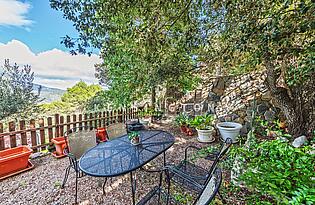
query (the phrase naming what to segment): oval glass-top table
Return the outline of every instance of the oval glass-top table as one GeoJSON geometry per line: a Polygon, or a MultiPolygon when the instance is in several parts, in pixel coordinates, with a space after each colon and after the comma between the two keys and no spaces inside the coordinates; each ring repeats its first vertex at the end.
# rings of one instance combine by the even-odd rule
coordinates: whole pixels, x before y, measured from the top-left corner
{"type": "MultiPolygon", "coordinates": [[[[98,177],[113,177],[125,174],[130,172],[133,203],[135,205],[135,183],[131,172],[141,167],[163,153],[164,155],[164,165],[165,163],[165,151],[173,145],[175,140],[174,136],[167,132],[158,130],[142,130],[144,131],[139,131],[141,140],[141,144],[137,145],[132,145],[127,135],[115,139],[107,142],[101,143],[84,153],[80,159],[79,164],[80,169],[87,175],[98,177]]],[[[106,180],[104,184],[105,186],[106,180]]]]}

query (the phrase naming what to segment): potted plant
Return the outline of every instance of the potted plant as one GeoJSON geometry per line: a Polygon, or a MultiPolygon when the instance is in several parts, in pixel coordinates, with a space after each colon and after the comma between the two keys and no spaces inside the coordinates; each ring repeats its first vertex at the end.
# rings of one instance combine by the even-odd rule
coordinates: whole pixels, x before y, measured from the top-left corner
{"type": "Polygon", "coordinates": [[[131,144],[135,145],[139,145],[140,143],[140,133],[137,131],[130,131],[132,132],[128,133],[128,137],[131,143],[131,144]]]}
{"type": "Polygon", "coordinates": [[[28,162],[29,157],[32,152],[31,148],[27,146],[20,146],[18,147],[12,148],[1,151],[0,152],[0,178],[26,169],[29,165],[29,160],[28,162]]]}
{"type": "Polygon", "coordinates": [[[200,116],[196,116],[188,123],[193,127],[195,127],[198,133],[198,138],[197,138],[199,142],[203,142],[207,143],[212,142],[216,139],[213,136],[213,130],[214,132],[213,123],[215,119],[214,115],[205,114],[205,115],[200,116]]]}
{"type": "Polygon", "coordinates": [[[218,129],[220,133],[222,138],[224,141],[228,138],[231,138],[233,143],[237,142],[237,138],[239,135],[240,131],[242,127],[242,125],[238,123],[232,122],[220,122],[222,123],[218,123],[216,126],[218,129]]]}
{"type": "Polygon", "coordinates": [[[189,124],[189,117],[184,113],[180,113],[180,114],[176,116],[175,120],[174,120],[176,125],[180,127],[181,132],[189,136],[192,136],[193,135],[193,131],[189,124]]]}

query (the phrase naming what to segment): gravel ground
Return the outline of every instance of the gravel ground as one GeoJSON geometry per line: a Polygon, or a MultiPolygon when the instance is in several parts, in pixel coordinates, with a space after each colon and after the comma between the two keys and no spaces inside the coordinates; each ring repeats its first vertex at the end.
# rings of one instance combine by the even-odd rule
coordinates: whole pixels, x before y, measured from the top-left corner
{"type": "MultiPolygon", "coordinates": [[[[64,172],[69,163],[68,158],[56,159],[49,155],[44,157],[33,159],[32,162],[36,167],[29,171],[4,180],[0,182],[0,204],[7,205],[28,204],[32,205],[43,204],[59,205],[64,204],[74,204],[75,182],[75,176],[73,170],[71,173],[64,189],[60,189],[64,175],[64,172]]],[[[102,185],[103,179],[87,176],[79,179],[78,184],[78,200],[79,204],[99,204],[124,205],[131,204],[131,192],[129,174],[109,179],[107,183],[107,190],[104,196],[102,192],[102,185]]],[[[166,154],[168,162],[177,163],[184,157],[184,148],[189,145],[207,146],[207,144],[198,143],[195,136],[191,137],[185,136],[179,132],[178,128],[173,128],[168,121],[162,123],[153,125],[154,128],[167,130],[176,137],[176,141],[173,147],[168,150],[166,154]]],[[[136,195],[138,199],[142,198],[152,187],[158,183],[158,176],[155,174],[147,173],[140,170],[136,172],[137,182],[137,190],[136,195]]],[[[161,166],[163,162],[162,155],[151,162],[151,166],[161,166]]],[[[199,164],[203,166],[208,166],[202,159],[199,164]]]]}

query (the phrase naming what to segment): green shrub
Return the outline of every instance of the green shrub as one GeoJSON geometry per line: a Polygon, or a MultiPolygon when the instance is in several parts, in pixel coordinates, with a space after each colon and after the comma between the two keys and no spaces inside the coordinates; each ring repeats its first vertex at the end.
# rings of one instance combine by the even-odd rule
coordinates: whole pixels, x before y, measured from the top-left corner
{"type": "Polygon", "coordinates": [[[245,157],[246,165],[244,173],[240,178],[247,186],[249,188],[258,192],[259,196],[258,197],[266,195],[273,197],[278,204],[315,204],[315,173],[314,169],[315,161],[315,155],[310,153],[312,147],[308,146],[301,148],[294,148],[288,143],[277,140],[270,141],[265,141],[256,145],[252,149],[240,148],[238,153],[245,157]]]}

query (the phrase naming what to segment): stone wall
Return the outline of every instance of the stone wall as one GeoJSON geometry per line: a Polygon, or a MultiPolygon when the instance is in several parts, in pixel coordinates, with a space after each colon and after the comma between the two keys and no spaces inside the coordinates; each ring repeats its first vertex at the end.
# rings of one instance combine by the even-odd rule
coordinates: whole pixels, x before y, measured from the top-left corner
{"type": "MultiPolygon", "coordinates": [[[[280,114],[280,109],[276,107],[264,83],[266,76],[265,72],[254,72],[252,73],[240,76],[233,76],[221,77],[210,79],[203,83],[199,90],[202,93],[198,99],[190,97],[190,102],[199,103],[203,103],[203,112],[211,112],[217,115],[220,121],[233,121],[241,123],[243,126],[242,133],[246,134],[250,128],[250,122],[254,98],[256,103],[258,114],[270,121],[280,114]]],[[[188,102],[189,97],[186,96],[184,101],[188,102]]],[[[196,92],[195,94],[189,94],[192,96],[196,96],[196,92]]]]}

